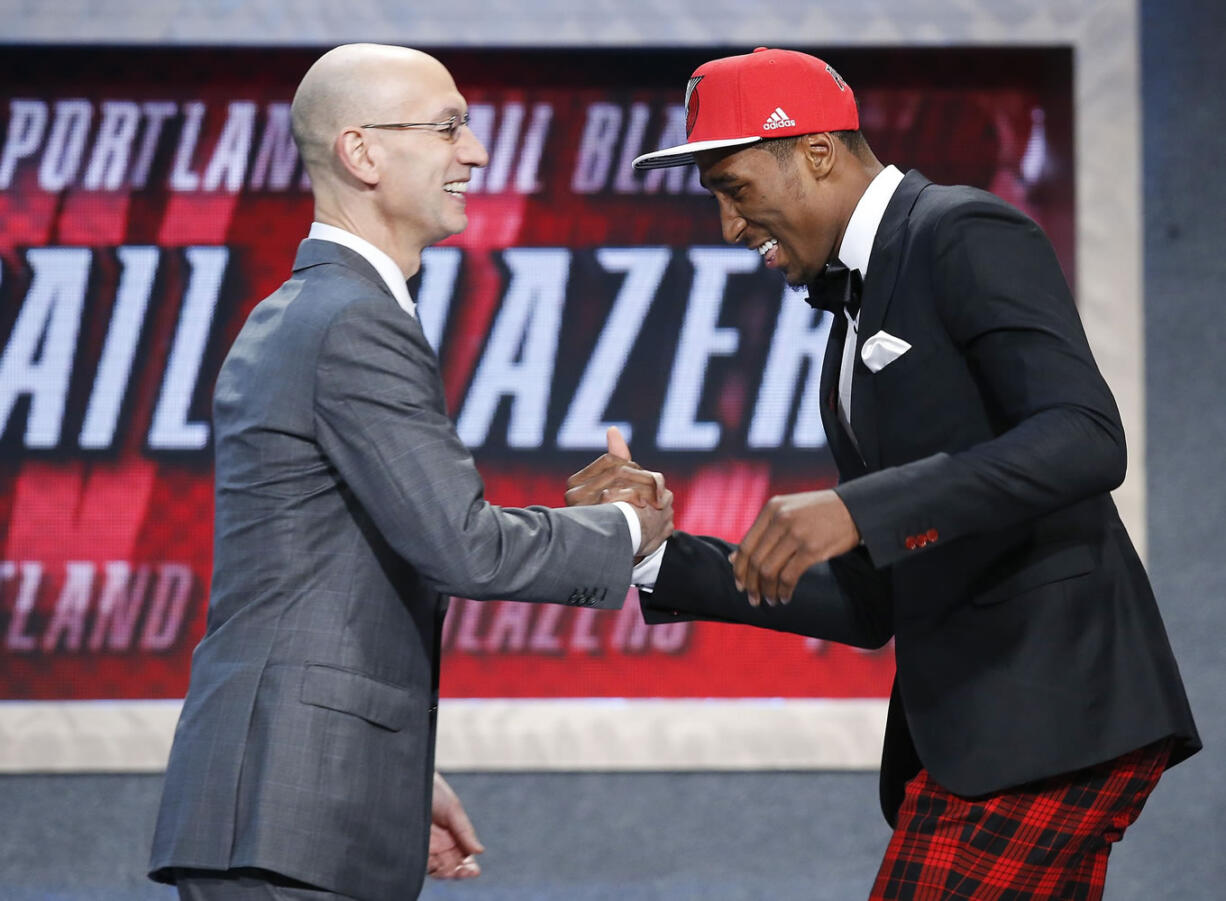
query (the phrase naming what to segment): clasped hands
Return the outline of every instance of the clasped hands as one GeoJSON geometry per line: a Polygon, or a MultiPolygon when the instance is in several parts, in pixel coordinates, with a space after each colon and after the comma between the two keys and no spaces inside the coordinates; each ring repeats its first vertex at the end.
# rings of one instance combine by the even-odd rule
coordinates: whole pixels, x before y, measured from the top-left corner
{"type": "MultiPolygon", "coordinates": [[[[774,496],[766,503],[736,549],[729,556],[737,589],[747,594],[750,605],[788,603],[800,577],[811,566],[850,551],[860,543],[860,533],[842,500],[832,489],[774,496]]],[[[646,470],[633,462],[627,445],[616,426],[607,433],[608,452],[567,479],[566,503],[570,506],[627,500],[639,509],[668,507],[668,529],[658,532],[649,546],[645,535],[641,553],[650,553],[672,533],[672,492],[665,488],[662,474],[646,470]]]]}
{"type": "Polygon", "coordinates": [[[663,474],[642,468],[631,460],[629,448],[617,427],[613,425],[607,432],[608,452],[569,478],[565,495],[567,507],[624,501],[633,505],[639,517],[642,535],[635,562],[656,551],[673,532],[673,492],[665,487],[663,474]]]}

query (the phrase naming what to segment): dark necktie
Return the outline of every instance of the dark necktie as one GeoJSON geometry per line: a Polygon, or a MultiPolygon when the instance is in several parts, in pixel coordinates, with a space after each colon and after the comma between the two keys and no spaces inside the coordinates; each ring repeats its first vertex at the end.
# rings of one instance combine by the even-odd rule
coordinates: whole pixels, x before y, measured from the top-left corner
{"type": "Polygon", "coordinates": [[[827,264],[817,278],[810,284],[807,300],[810,306],[837,314],[845,311],[853,321],[859,312],[863,282],[860,270],[850,269],[838,262],[827,264]]]}

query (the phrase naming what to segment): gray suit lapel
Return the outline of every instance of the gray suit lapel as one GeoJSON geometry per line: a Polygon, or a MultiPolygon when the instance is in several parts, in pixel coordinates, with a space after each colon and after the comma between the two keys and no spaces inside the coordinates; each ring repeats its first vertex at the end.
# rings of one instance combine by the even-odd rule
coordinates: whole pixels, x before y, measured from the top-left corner
{"type": "Polygon", "coordinates": [[[292,269],[296,275],[317,266],[332,264],[341,265],[366,281],[374,288],[396,303],[395,297],[391,293],[386,283],[371,264],[359,253],[334,241],[307,238],[300,243],[292,269]]]}

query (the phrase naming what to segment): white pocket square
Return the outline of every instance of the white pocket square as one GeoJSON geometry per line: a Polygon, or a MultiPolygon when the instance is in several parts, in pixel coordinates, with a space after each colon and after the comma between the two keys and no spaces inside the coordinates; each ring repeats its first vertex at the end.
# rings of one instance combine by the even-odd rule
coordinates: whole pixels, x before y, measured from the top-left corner
{"type": "Polygon", "coordinates": [[[906,353],[912,347],[909,343],[888,333],[883,330],[878,332],[866,340],[861,351],[861,356],[864,363],[872,372],[876,373],[906,353]]]}

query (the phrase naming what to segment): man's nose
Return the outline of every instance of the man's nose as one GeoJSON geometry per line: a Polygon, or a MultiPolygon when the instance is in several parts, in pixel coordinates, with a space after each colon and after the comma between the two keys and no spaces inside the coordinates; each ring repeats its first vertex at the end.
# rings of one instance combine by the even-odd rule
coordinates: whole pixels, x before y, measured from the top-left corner
{"type": "Polygon", "coordinates": [[[739,243],[742,239],[746,226],[745,220],[733,209],[732,205],[720,199],[720,215],[722,235],[726,242],[732,244],[739,243]]]}
{"type": "Polygon", "coordinates": [[[488,163],[488,153],[479,139],[468,125],[463,125],[460,130],[458,141],[457,155],[461,163],[478,167],[485,167],[488,163]]]}

